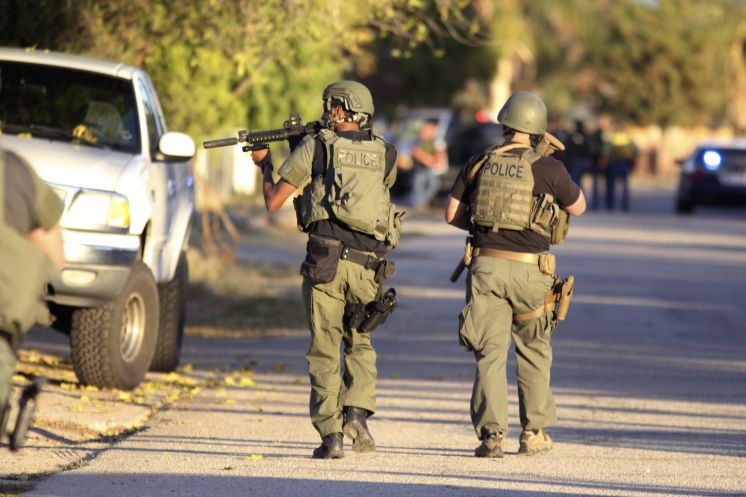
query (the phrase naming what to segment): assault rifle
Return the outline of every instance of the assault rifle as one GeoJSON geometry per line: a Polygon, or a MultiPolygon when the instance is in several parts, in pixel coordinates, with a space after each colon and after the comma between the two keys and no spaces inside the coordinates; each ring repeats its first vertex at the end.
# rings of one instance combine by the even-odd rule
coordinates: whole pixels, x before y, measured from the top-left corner
{"type": "Polygon", "coordinates": [[[242,143],[247,143],[241,148],[245,152],[266,148],[266,143],[282,141],[295,138],[299,141],[305,135],[317,133],[328,126],[322,121],[314,121],[304,124],[299,114],[291,114],[288,119],[283,124],[282,128],[268,130],[254,131],[242,130],[238,132],[238,136],[234,137],[211,140],[203,142],[203,147],[207,149],[234,145],[242,143]]]}

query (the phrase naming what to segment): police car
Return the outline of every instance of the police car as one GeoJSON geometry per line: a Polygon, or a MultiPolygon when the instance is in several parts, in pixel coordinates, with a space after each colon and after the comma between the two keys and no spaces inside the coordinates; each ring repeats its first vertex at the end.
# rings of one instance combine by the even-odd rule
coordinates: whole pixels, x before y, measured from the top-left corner
{"type": "Polygon", "coordinates": [[[700,143],[689,157],[683,161],[676,199],[675,209],[679,213],[685,214],[692,213],[696,206],[722,206],[727,205],[746,206],[746,139],[736,139],[736,140],[700,143]]]}

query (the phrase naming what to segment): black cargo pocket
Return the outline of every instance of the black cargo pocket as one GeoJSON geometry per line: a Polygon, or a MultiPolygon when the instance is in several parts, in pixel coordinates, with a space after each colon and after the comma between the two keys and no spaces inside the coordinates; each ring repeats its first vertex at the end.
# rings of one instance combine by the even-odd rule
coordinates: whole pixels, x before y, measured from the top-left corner
{"type": "Polygon", "coordinates": [[[312,284],[325,283],[332,281],[335,278],[340,257],[343,247],[341,241],[331,238],[323,237],[316,235],[310,235],[307,244],[307,252],[306,257],[301,266],[300,274],[308,279],[312,284]]]}
{"type": "Polygon", "coordinates": [[[471,307],[471,303],[468,303],[462,310],[459,316],[459,329],[458,333],[460,346],[466,351],[473,351],[477,349],[478,343],[476,332],[472,319],[471,307]]]}

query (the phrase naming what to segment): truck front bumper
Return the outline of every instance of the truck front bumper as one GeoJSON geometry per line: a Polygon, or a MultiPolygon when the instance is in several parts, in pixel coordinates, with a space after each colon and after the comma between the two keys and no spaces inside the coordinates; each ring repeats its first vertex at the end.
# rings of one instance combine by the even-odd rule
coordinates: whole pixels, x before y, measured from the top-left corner
{"type": "Polygon", "coordinates": [[[78,307],[99,307],[120,294],[129,276],[131,268],[140,257],[140,238],[136,235],[63,230],[65,257],[65,267],[50,278],[47,300],[57,304],[78,307]]]}

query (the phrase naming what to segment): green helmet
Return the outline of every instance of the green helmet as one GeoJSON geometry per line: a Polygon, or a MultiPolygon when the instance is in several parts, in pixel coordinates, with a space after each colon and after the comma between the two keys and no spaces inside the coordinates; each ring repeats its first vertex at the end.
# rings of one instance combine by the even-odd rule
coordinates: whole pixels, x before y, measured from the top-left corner
{"type": "Polygon", "coordinates": [[[367,87],[357,81],[343,80],[332,83],[325,88],[323,95],[325,110],[329,110],[331,99],[336,98],[343,102],[343,106],[346,111],[353,113],[360,113],[372,116],[374,112],[374,107],[371,94],[367,87]]]}
{"type": "Polygon", "coordinates": [[[544,102],[537,96],[528,92],[516,92],[511,95],[498,114],[498,122],[505,126],[520,132],[527,133],[533,135],[541,135],[546,132],[547,124],[547,111],[544,102]]]}

